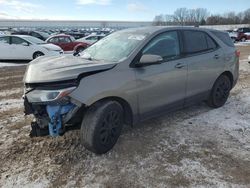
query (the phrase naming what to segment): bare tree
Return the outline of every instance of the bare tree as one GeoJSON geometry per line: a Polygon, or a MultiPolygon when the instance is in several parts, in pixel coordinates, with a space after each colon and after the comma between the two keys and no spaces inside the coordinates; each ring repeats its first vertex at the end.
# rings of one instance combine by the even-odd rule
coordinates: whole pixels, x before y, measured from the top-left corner
{"type": "Polygon", "coordinates": [[[153,25],[156,26],[161,26],[165,25],[164,15],[159,15],[155,16],[155,17],[153,21],[153,25]]]}
{"type": "Polygon", "coordinates": [[[196,23],[200,23],[199,24],[203,21],[201,20],[206,20],[209,15],[209,13],[207,9],[202,8],[198,8],[196,9],[195,10],[195,19],[196,23]]]}
{"type": "Polygon", "coordinates": [[[155,17],[153,24],[156,25],[194,25],[196,26],[208,24],[209,25],[230,24],[239,24],[241,23],[246,24],[250,24],[250,8],[245,11],[241,12],[237,14],[233,11],[222,14],[214,15],[210,15],[210,14],[207,9],[203,8],[191,9],[184,8],[180,8],[175,11],[173,15],[159,15],[155,17]]]}
{"type": "Polygon", "coordinates": [[[182,25],[186,25],[187,19],[188,21],[188,16],[189,12],[187,8],[180,8],[178,9],[174,12],[174,13],[173,17],[175,22],[178,24],[182,25]]]}
{"type": "Polygon", "coordinates": [[[248,24],[250,24],[250,9],[246,9],[248,10],[244,11],[244,16],[243,23],[248,24]]]}
{"type": "Polygon", "coordinates": [[[167,15],[169,14],[165,15],[165,21],[166,25],[172,25],[172,24],[174,21],[173,15],[167,15]]]}
{"type": "Polygon", "coordinates": [[[189,25],[191,25],[195,24],[196,20],[196,9],[189,9],[187,15],[186,23],[187,21],[189,25]]]}

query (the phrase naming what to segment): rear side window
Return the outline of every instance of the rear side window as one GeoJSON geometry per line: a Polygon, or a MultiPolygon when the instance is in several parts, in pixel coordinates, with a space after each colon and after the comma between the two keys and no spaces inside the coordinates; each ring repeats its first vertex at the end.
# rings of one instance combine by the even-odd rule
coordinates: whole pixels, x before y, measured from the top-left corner
{"type": "Polygon", "coordinates": [[[233,43],[231,38],[230,37],[228,33],[221,32],[217,31],[212,31],[212,33],[218,37],[223,43],[230,47],[234,47],[234,43],[233,43]]]}
{"type": "Polygon", "coordinates": [[[207,34],[203,32],[197,31],[183,31],[184,39],[184,50],[186,54],[193,54],[207,51],[212,50],[217,48],[217,45],[211,37],[207,34]]]}

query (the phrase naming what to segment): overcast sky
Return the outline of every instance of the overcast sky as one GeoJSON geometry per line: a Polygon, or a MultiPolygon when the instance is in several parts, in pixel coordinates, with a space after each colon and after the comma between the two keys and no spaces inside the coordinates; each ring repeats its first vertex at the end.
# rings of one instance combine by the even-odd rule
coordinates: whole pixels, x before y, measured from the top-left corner
{"type": "Polygon", "coordinates": [[[152,21],[155,15],[163,13],[164,14],[172,14],[176,9],[181,7],[192,8],[207,8],[211,14],[222,13],[232,11],[239,12],[250,8],[250,0],[0,0],[0,19],[6,18],[9,19],[38,19],[61,20],[115,20],[138,21],[152,21]]]}

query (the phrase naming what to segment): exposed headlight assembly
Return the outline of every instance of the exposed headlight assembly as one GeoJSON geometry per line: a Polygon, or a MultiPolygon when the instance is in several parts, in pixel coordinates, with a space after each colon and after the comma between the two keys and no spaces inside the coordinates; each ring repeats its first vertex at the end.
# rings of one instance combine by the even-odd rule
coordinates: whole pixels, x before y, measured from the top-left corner
{"type": "Polygon", "coordinates": [[[54,90],[34,90],[30,92],[27,94],[26,95],[27,98],[30,103],[50,102],[52,102],[67,96],[74,90],[77,88],[75,87],[71,87],[69,88],[54,90]]]}

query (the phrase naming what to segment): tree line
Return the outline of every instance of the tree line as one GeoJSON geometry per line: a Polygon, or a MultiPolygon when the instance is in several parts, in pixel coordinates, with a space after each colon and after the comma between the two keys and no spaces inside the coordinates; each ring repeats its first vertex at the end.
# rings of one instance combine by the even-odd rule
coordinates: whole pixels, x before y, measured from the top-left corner
{"type": "Polygon", "coordinates": [[[154,20],[153,21],[153,25],[159,26],[170,25],[180,25],[184,26],[193,25],[197,26],[202,25],[217,25],[238,24],[250,24],[250,8],[244,11],[239,13],[233,12],[233,11],[222,14],[210,14],[208,10],[204,8],[189,9],[185,8],[177,8],[173,14],[174,15],[163,14],[155,16],[154,20]]]}

